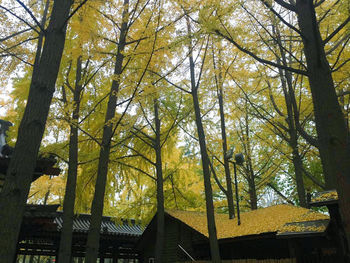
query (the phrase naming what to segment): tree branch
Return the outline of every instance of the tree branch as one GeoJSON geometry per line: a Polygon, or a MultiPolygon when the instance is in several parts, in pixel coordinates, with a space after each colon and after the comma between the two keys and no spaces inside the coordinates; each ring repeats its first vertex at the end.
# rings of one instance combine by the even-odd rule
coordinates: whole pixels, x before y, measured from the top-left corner
{"type": "Polygon", "coordinates": [[[278,64],[268,60],[259,57],[252,52],[246,49],[240,45],[235,41],[234,41],[232,37],[228,36],[227,36],[222,33],[217,29],[216,28],[215,33],[218,35],[222,37],[235,46],[242,52],[245,53],[253,58],[259,62],[263,64],[267,64],[268,65],[286,70],[299,74],[307,76],[308,74],[306,71],[293,68],[281,65],[278,65],[278,64]]]}
{"type": "Polygon", "coordinates": [[[340,25],[323,41],[323,45],[327,44],[340,30],[344,28],[347,24],[348,23],[350,22],[350,16],[348,16],[346,20],[340,25]]]}
{"type": "Polygon", "coordinates": [[[29,9],[22,1],[18,0],[16,0],[25,10],[31,17],[37,26],[40,28],[41,32],[45,32],[45,30],[39,22],[35,17],[31,11],[29,9]]]}

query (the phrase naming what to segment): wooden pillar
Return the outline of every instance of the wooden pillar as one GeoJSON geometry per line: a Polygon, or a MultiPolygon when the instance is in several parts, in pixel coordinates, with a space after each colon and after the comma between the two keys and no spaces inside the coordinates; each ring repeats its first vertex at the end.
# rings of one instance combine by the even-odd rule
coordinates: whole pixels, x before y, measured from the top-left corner
{"type": "Polygon", "coordinates": [[[118,249],[119,245],[115,245],[116,249],[117,248],[113,253],[113,263],[118,263],[119,252],[118,249]]]}

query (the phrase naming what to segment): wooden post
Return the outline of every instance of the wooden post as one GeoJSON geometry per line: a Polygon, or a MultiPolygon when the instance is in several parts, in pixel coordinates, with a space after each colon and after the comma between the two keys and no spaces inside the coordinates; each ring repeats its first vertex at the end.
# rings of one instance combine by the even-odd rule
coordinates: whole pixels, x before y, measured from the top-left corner
{"type": "Polygon", "coordinates": [[[118,249],[118,244],[117,247],[116,245],[117,249],[118,250],[114,251],[113,256],[113,263],[118,263],[119,252],[118,249]]]}

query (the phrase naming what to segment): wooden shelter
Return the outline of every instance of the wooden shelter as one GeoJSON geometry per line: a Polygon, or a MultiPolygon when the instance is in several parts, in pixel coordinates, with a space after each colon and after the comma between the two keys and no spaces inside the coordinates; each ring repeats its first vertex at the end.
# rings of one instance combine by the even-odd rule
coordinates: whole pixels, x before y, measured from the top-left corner
{"type": "MultiPolygon", "coordinates": [[[[321,262],[339,262],[333,260],[335,256],[333,237],[328,234],[330,219],[327,215],[303,208],[290,205],[277,205],[248,212],[241,214],[241,225],[237,225],[237,219],[229,219],[227,214],[215,214],[216,226],[221,256],[222,260],[243,259],[272,259],[295,258],[300,262],[317,262],[318,257],[329,261],[321,262]]],[[[191,257],[197,261],[210,260],[210,250],[205,213],[180,211],[165,211],[165,239],[163,255],[164,262],[181,262],[190,261],[191,257]]],[[[145,263],[152,262],[154,255],[154,248],[156,232],[156,214],[145,230],[138,245],[141,252],[140,261],[145,263]]]]}
{"type": "MultiPolygon", "coordinates": [[[[61,230],[63,221],[61,211],[57,211],[58,205],[27,205],[20,233],[18,247],[17,255],[40,255],[57,257],[61,230]]],[[[135,259],[135,263],[139,253],[135,249],[135,244],[143,232],[143,227],[134,220],[117,220],[110,217],[103,217],[101,229],[99,258],[101,263],[106,259],[110,259],[109,262],[117,262],[118,259],[135,259]]],[[[90,224],[90,215],[86,214],[82,214],[75,217],[73,223],[73,239],[72,256],[76,258],[83,258],[85,255],[87,236],[90,224]]]]}

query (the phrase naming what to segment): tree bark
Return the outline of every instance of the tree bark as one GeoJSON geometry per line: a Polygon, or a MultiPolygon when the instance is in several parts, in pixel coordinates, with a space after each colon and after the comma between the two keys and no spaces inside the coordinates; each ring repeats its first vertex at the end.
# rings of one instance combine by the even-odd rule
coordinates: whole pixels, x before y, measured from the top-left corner
{"type": "MultiPolygon", "coordinates": [[[[288,145],[292,148],[292,161],[294,168],[295,175],[295,179],[297,190],[298,198],[300,206],[307,207],[304,183],[303,176],[303,166],[302,159],[299,153],[298,140],[298,133],[296,123],[299,122],[299,116],[298,109],[294,103],[296,103],[292,80],[292,74],[286,70],[278,69],[285,101],[287,112],[287,116],[286,120],[288,127],[287,131],[289,136],[287,140],[288,145]]],[[[279,65],[289,66],[287,62],[286,53],[282,47],[282,43],[280,33],[277,25],[274,30],[274,33],[277,40],[279,49],[282,57],[276,57],[278,66],[279,65]]]]}
{"type": "Polygon", "coordinates": [[[156,177],[157,189],[157,232],[156,236],[155,257],[155,263],[162,263],[162,255],[164,243],[164,203],[163,180],[162,166],[161,149],[161,129],[160,131],[161,126],[158,109],[159,105],[157,99],[155,99],[154,102],[155,126],[155,147],[154,147],[156,154],[156,171],[157,179],[156,177]]]}
{"type": "Polygon", "coordinates": [[[348,249],[350,249],[350,160],[350,146],[349,133],[346,126],[345,119],[338,101],[333,81],[330,67],[325,54],[323,43],[317,23],[313,1],[309,0],[296,0],[296,10],[298,17],[298,22],[300,30],[303,35],[304,52],[306,59],[308,71],[308,76],[314,107],[316,126],[318,136],[321,159],[326,181],[326,185],[327,189],[336,187],[339,197],[341,214],[344,227],[348,242],[348,249]]]}
{"type": "Polygon", "coordinates": [[[221,130],[222,144],[223,154],[224,166],[226,181],[226,192],[225,192],[227,199],[229,214],[229,219],[233,219],[235,217],[234,206],[233,194],[232,185],[232,180],[229,166],[229,162],[227,158],[225,157],[228,149],[227,144],[227,140],[225,122],[224,106],[223,97],[223,90],[222,86],[221,73],[219,73],[218,88],[218,99],[219,103],[220,119],[221,130]]]}
{"type": "Polygon", "coordinates": [[[219,244],[218,246],[216,227],[215,223],[214,210],[213,200],[212,189],[210,178],[209,161],[207,152],[205,135],[201,118],[199,102],[197,93],[196,89],[192,91],[192,95],[194,107],[197,130],[200,147],[201,157],[203,172],[206,204],[207,218],[207,225],[208,229],[210,246],[211,254],[211,258],[212,262],[217,263],[221,263],[220,257],[219,244]]]}
{"type": "MultiPolygon", "coordinates": [[[[198,86],[196,82],[195,73],[195,65],[192,52],[192,41],[190,38],[189,45],[189,56],[190,70],[191,88],[191,92],[194,108],[195,115],[195,119],[200,147],[201,157],[203,172],[204,183],[206,204],[207,223],[209,238],[211,257],[211,261],[215,263],[219,263],[221,262],[215,222],[214,210],[212,189],[210,177],[209,161],[206,144],[206,140],[203,126],[202,121],[198,96],[198,86]]],[[[191,35],[191,30],[190,23],[188,17],[186,17],[187,23],[188,34],[191,35]]]]}
{"type": "Polygon", "coordinates": [[[68,173],[65,193],[63,207],[63,224],[61,232],[60,242],[59,249],[58,261],[63,263],[70,262],[71,258],[72,237],[74,213],[75,197],[77,177],[78,163],[78,130],[77,125],[79,121],[80,105],[80,100],[82,88],[81,83],[80,85],[82,74],[82,65],[81,56],[79,56],[77,60],[76,76],[74,92],[74,100],[73,98],[74,107],[72,115],[72,123],[70,126],[69,158],[68,169],[68,173]]]}
{"type": "Polygon", "coordinates": [[[113,123],[110,122],[114,118],[117,102],[117,94],[119,90],[120,82],[119,77],[122,72],[122,66],[124,58],[123,52],[126,44],[126,37],[128,29],[128,14],[129,0],[124,0],[123,8],[124,8],[122,16],[122,23],[120,31],[119,42],[115,65],[114,74],[117,78],[117,80],[113,80],[105,117],[105,122],[103,130],[102,141],[99,158],[97,177],[95,185],[95,190],[91,210],[91,221],[88,236],[85,260],[86,263],[95,263],[98,256],[101,225],[104,203],[105,186],[106,186],[109,159],[111,143],[111,139],[113,135],[113,123]]]}
{"type": "MultiPolygon", "coordinates": [[[[315,11],[311,0],[298,0],[296,3],[299,27],[303,35],[304,51],[306,59],[308,71],[308,75],[314,108],[316,125],[318,136],[321,159],[325,176],[325,181],[327,189],[334,189],[336,186],[336,177],[340,176],[344,179],[349,176],[349,169],[344,170],[345,167],[350,167],[350,164],[342,164],[344,162],[349,163],[349,151],[348,132],[346,128],[345,119],[340,107],[335,90],[330,67],[324,51],[323,43],[316,20],[315,11]],[[340,159],[335,160],[339,155],[340,159]],[[343,153],[342,157],[339,153],[343,153]]],[[[350,178],[344,181],[344,183],[350,183],[350,178]]]]}
{"type": "Polygon", "coordinates": [[[246,101],[245,114],[245,140],[246,142],[244,146],[245,155],[247,158],[246,165],[248,184],[249,189],[248,189],[250,200],[250,205],[252,210],[256,210],[257,208],[257,197],[255,179],[256,178],[253,167],[252,158],[252,152],[250,136],[249,120],[248,111],[248,106],[246,101]]]}
{"type": "Polygon", "coordinates": [[[19,127],[17,142],[7,172],[7,177],[0,198],[0,258],[3,263],[13,263],[15,257],[17,242],[23,215],[40,145],[45,128],[47,118],[54,90],[65,41],[67,20],[72,2],[71,0],[56,0],[54,3],[48,28],[46,31],[46,37],[39,63],[37,69],[34,69],[31,82],[28,99],[25,111],[19,127]]]}

